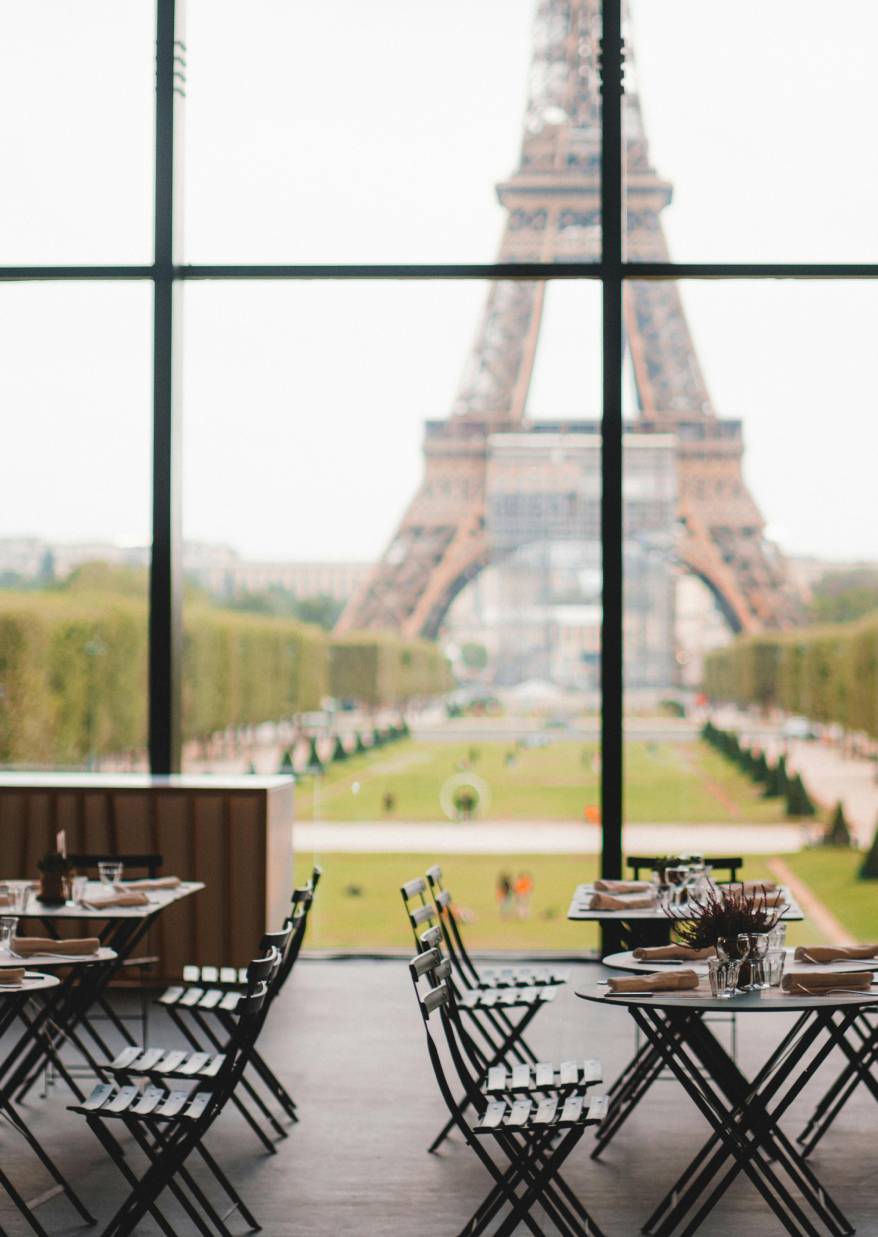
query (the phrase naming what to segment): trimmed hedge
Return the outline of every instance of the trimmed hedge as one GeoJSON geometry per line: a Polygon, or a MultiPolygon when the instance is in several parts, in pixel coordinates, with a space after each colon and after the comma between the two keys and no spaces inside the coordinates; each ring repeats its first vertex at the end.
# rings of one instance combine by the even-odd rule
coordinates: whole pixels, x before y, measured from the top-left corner
{"type": "MultiPolygon", "coordinates": [[[[144,598],[90,590],[20,592],[0,590],[0,763],[75,765],[95,756],[145,748],[147,729],[147,607],[144,598]]],[[[366,706],[403,706],[411,699],[441,694],[453,688],[450,666],[438,647],[427,641],[404,641],[391,635],[355,634],[332,643],[319,627],[284,618],[226,611],[198,602],[186,604],[184,622],[183,687],[183,738],[202,739],[225,728],[251,725],[317,709],[325,696],[353,697],[366,706]]]]}
{"type": "Polygon", "coordinates": [[[427,640],[406,641],[389,633],[362,632],[332,640],[330,644],[330,694],[339,699],[352,698],[367,706],[390,705],[401,707],[413,699],[436,696],[452,690],[455,685],[448,660],[437,645],[427,640]]]}
{"type": "Polygon", "coordinates": [[[713,701],[726,701],[742,705],[776,706],[791,714],[801,715],[822,723],[839,723],[846,728],[878,737],[878,621],[873,615],[856,623],[752,637],[739,637],[732,645],[712,651],[705,659],[704,690],[713,701]]]}

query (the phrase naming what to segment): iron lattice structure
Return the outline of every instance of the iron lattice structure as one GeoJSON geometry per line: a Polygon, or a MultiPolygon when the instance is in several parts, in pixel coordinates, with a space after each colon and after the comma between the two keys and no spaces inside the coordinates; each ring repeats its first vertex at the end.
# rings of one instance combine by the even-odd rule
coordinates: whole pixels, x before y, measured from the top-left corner
{"type": "MultiPolygon", "coordinates": [[[[337,630],[392,629],[408,636],[435,636],[454,597],[491,559],[485,524],[485,478],[489,433],[527,430],[525,408],[535,358],[546,286],[544,281],[498,280],[492,284],[476,341],[449,420],[426,423],[424,479],[388,549],[342,615],[337,630]]],[[[675,281],[627,280],[623,313],[639,403],[638,432],[673,433],[678,439],[680,563],[707,583],[735,631],[785,627],[794,621],[798,604],[781,555],[764,537],[764,521],[742,478],[742,423],[716,417],[697,358],[675,281]]],[[[541,0],[536,20],[529,95],[519,169],[496,189],[509,214],[498,258],[499,263],[560,263],[601,261],[601,111],[599,77],[600,0],[541,0]]],[[[630,92],[625,99],[627,262],[668,262],[669,257],[659,215],[671,199],[672,187],[651,167],[638,96],[630,92]]]]}

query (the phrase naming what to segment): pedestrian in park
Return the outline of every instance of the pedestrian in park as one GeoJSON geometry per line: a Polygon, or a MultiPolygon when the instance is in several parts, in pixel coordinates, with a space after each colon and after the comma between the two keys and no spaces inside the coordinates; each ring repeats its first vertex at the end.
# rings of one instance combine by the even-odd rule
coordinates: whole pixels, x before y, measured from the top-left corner
{"type": "Polygon", "coordinates": [[[501,873],[498,877],[495,895],[499,906],[501,919],[508,919],[512,912],[514,896],[510,878],[506,873],[501,873]]]}
{"type": "Polygon", "coordinates": [[[525,919],[530,916],[531,904],[531,898],[534,886],[534,882],[530,873],[522,872],[514,883],[513,890],[519,919],[525,919]]]}

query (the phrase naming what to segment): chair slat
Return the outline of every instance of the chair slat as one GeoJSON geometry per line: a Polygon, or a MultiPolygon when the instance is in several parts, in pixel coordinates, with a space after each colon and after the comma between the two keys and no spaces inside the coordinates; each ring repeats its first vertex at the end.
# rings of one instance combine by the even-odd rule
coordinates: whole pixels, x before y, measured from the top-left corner
{"type": "Polygon", "coordinates": [[[140,1056],[142,1051],[141,1047],[137,1045],[133,1045],[125,1048],[111,1063],[111,1067],[115,1069],[121,1069],[129,1065],[140,1056]]]}
{"type": "Polygon", "coordinates": [[[200,978],[202,982],[211,983],[216,983],[219,978],[219,969],[215,966],[203,966],[201,969],[201,974],[200,978]]]}
{"type": "Polygon", "coordinates": [[[557,996],[558,988],[553,986],[554,987],[546,987],[538,989],[538,999],[543,1003],[548,1003],[554,1001],[555,997],[557,996]]]}
{"type": "Polygon", "coordinates": [[[195,1006],[204,994],[204,989],[197,987],[193,987],[188,990],[180,1000],[179,1004],[184,1007],[191,1007],[195,1006]]]}
{"type": "Polygon", "coordinates": [[[580,1120],[584,1101],[584,1097],[577,1095],[570,1095],[565,1101],[560,1118],[560,1122],[569,1122],[573,1123],[580,1120]]]}
{"type": "Polygon", "coordinates": [[[602,1068],[601,1061],[596,1059],[588,1059],[583,1062],[583,1082],[597,1082],[602,1080],[602,1068]]]}
{"type": "Polygon", "coordinates": [[[554,1086],[554,1065],[550,1062],[538,1062],[535,1067],[536,1079],[535,1086],[540,1089],[554,1086]]]}
{"type": "Polygon", "coordinates": [[[185,965],[183,968],[183,978],[186,983],[197,983],[200,977],[200,967],[193,965],[185,965]]]}
{"type": "Polygon", "coordinates": [[[136,1061],[137,1070],[144,1072],[151,1070],[162,1057],[166,1049],[160,1048],[152,1048],[143,1053],[136,1061]]]}
{"type": "Polygon", "coordinates": [[[427,893],[427,885],[424,877],[418,877],[402,885],[401,890],[404,899],[408,900],[419,895],[427,893]]]}
{"type": "Polygon", "coordinates": [[[558,1098],[554,1096],[552,1097],[547,1097],[541,1100],[536,1113],[533,1119],[534,1124],[550,1124],[554,1119],[556,1114],[558,1103],[558,1098]]]}
{"type": "Polygon", "coordinates": [[[596,1095],[591,1097],[588,1109],[588,1118],[591,1120],[602,1120],[606,1115],[608,1110],[610,1099],[609,1095],[596,1095]]]}
{"type": "Polygon", "coordinates": [[[219,1004],[225,995],[221,989],[209,989],[198,1003],[198,1009],[213,1009],[219,1004]]]}
{"type": "Polygon", "coordinates": [[[163,1089],[156,1087],[147,1087],[144,1092],[139,1102],[131,1108],[131,1113],[140,1116],[147,1115],[153,1111],[160,1101],[164,1099],[166,1094],[163,1089]]]}
{"type": "Polygon", "coordinates": [[[195,1097],[184,1114],[188,1119],[196,1120],[202,1115],[211,1098],[210,1092],[200,1092],[195,1097]]]}
{"type": "Polygon", "coordinates": [[[189,1098],[189,1093],[184,1091],[176,1091],[171,1093],[167,1100],[160,1109],[157,1109],[155,1115],[165,1117],[170,1117],[175,1116],[183,1109],[189,1098]]]}
{"type": "Polygon", "coordinates": [[[518,1063],[513,1066],[512,1073],[512,1090],[528,1089],[531,1084],[531,1066],[527,1063],[518,1063]]]}
{"type": "Polygon", "coordinates": [[[479,1128],[495,1128],[499,1126],[502,1121],[506,1111],[506,1101],[500,1100],[489,1104],[479,1123],[479,1128]]]}
{"type": "Polygon", "coordinates": [[[507,1088],[507,1071],[502,1065],[489,1068],[486,1088],[486,1092],[504,1092],[507,1088]]]}
{"type": "Polygon", "coordinates": [[[241,999],[241,994],[236,992],[232,992],[225,995],[219,1005],[220,1009],[230,1012],[235,1010],[241,999]]]}
{"type": "Polygon", "coordinates": [[[188,1054],[182,1050],[175,1050],[167,1053],[167,1055],[153,1067],[153,1072],[161,1074],[169,1073],[176,1070],[186,1058],[188,1054]]]}
{"type": "Polygon", "coordinates": [[[85,1101],[82,1107],[90,1111],[94,1111],[102,1107],[102,1106],[113,1092],[114,1088],[112,1084],[97,1084],[85,1101]]]}
{"type": "Polygon", "coordinates": [[[125,1111],[140,1094],[139,1087],[131,1085],[123,1087],[111,1101],[104,1106],[104,1111],[117,1113],[125,1111]]]}
{"type": "Polygon", "coordinates": [[[577,1062],[574,1060],[569,1060],[561,1063],[560,1068],[560,1080],[562,1086],[576,1085],[579,1080],[579,1071],[577,1062]]]}
{"type": "Polygon", "coordinates": [[[225,1054],[217,1054],[200,1072],[201,1077],[212,1077],[216,1075],[226,1058],[225,1054]]]}
{"type": "Polygon", "coordinates": [[[238,982],[238,973],[235,967],[221,967],[219,974],[219,982],[225,984],[233,984],[238,982]]]}
{"type": "Polygon", "coordinates": [[[530,1098],[522,1098],[515,1101],[512,1107],[507,1123],[511,1126],[522,1126],[526,1124],[530,1116],[532,1105],[530,1098]]]}
{"type": "Polygon", "coordinates": [[[165,991],[158,999],[158,1003],[169,1005],[176,1004],[183,995],[186,990],[181,986],[172,986],[165,991]]]}
{"type": "Polygon", "coordinates": [[[196,1075],[210,1060],[211,1054],[203,1052],[196,1052],[191,1055],[188,1060],[181,1064],[175,1072],[187,1076],[196,1075]]]}

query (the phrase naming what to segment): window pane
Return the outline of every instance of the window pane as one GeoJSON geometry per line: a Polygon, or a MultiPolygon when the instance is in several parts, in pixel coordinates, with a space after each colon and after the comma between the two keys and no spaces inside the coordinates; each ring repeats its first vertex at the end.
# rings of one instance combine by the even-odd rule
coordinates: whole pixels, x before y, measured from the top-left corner
{"type": "Polygon", "coordinates": [[[150,527],[151,385],[151,293],[147,285],[7,284],[0,295],[0,328],[5,345],[0,378],[0,398],[5,409],[0,496],[0,763],[23,767],[145,768],[146,710],[146,625],[150,527]]]}
{"type": "Polygon", "coordinates": [[[142,0],[120,4],[110,0],[30,0],[25,4],[4,0],[0,5],[0,158],[4,171],[4,191],[0,199],[0,264],[151,263],[153,200],[153,131],[155,100],[155,5],[142,0]]]}
{"type": "MultiPolygon", "coordinates": [[[[651,331],[641,299],[641,318],[631,317],[631,353],[642,410],[630,409],[628,438],[650,451],[665,447],[677,521],[666,520],[661,545],[638,531],[628,504],[626,571],[626,813],[629,851],[646,856],[695,851],[744,856],[797,851],[803,843],[802,824],[824,827],[839,797],[845,801],[863,843],[870,841],[878,800],[867,768],[842,759],[827,730],[824,747],[799,741],[785,717],[803,714],[815,724],[874,734],[867,663],[854,673],[852,621],[878,611],[878,514],[871,463],[878,445],[869,345],[878,324],[878,292],[872,284],[814,282],[635,284],[631,300],[650,287],[662,287],[661,309],[685,310],[695,347],[661,349],[664,328],[651,331]],[[698,736],[708,715],[774,764],[785,751],[790,775],[798,771],[817,808],[813,818],[782,794],[765,797],[765,783],[698,736]],[[819,647],[829,660],[820,670],[809,653],[812,679],[796,679],[798,652],[819,647]]],[[[687,339],[680,316],[668,325],[672,341],[687,339]]],[[[638,482],[630,452],[626,457],[626,492],[638,482]]]]}
{"type": "Polygon", "coordinates": [[[421,847],[430,844],[453,879],[454,896],[476,916],[467,934],[473,944],[574,947],[595,943],[595,932],[565,920],[575,876],[584,881],[596,864],[598,630],[600,621],[599,287],[595,284],[309,283],[187,286],[186,493],[187,770],[275,772],[290,760],[298,773],[296,841],[304,865],[316,851],[327,869],[331,910],[316,921],[323,944],[405,944],[408,925],[398,905],[398,871],[423,866],[421,847]],[[497,881],[525,882],[497,901],[497,881]],[[356,594],[333,637],[303,619],[330,629],[356,594]],[[315,786],[314,756],[326,765],[315,786]],[[412,737],[398,737],[404,715],[412,737]]]}
{"type": "Polygon", "coordinates": [[[488,262],[501,252],[506,261],[597,257],[599,128],[596,70],[598,5],[591,0],[571,17],[529,0],[452,1],[411,6],[406,0],[253,6],[245,0],[191,0],[188,18],[187,252],[194,262],[488,262]],[[570,20],[579,20],[579,38],[571,37],[570,20]]]}
{"type": "Polygon", "coordinates": [[[828,11],[819,0],[777,0],[772,5],[726,0],[707,5],[698,0],[631,0],[629,42],[635,65],[629,76],[629,243],[631,259],[662,259],[663,238],[675,262],[876,262],[878,251],[871,204],[878,186],[878,110],[873,89],[871,50],[878,35],[878,12],[870,0],[851,0],[828,11]],[[643,127],[649,144],[647,152],[640,135],[643,127]]]}

